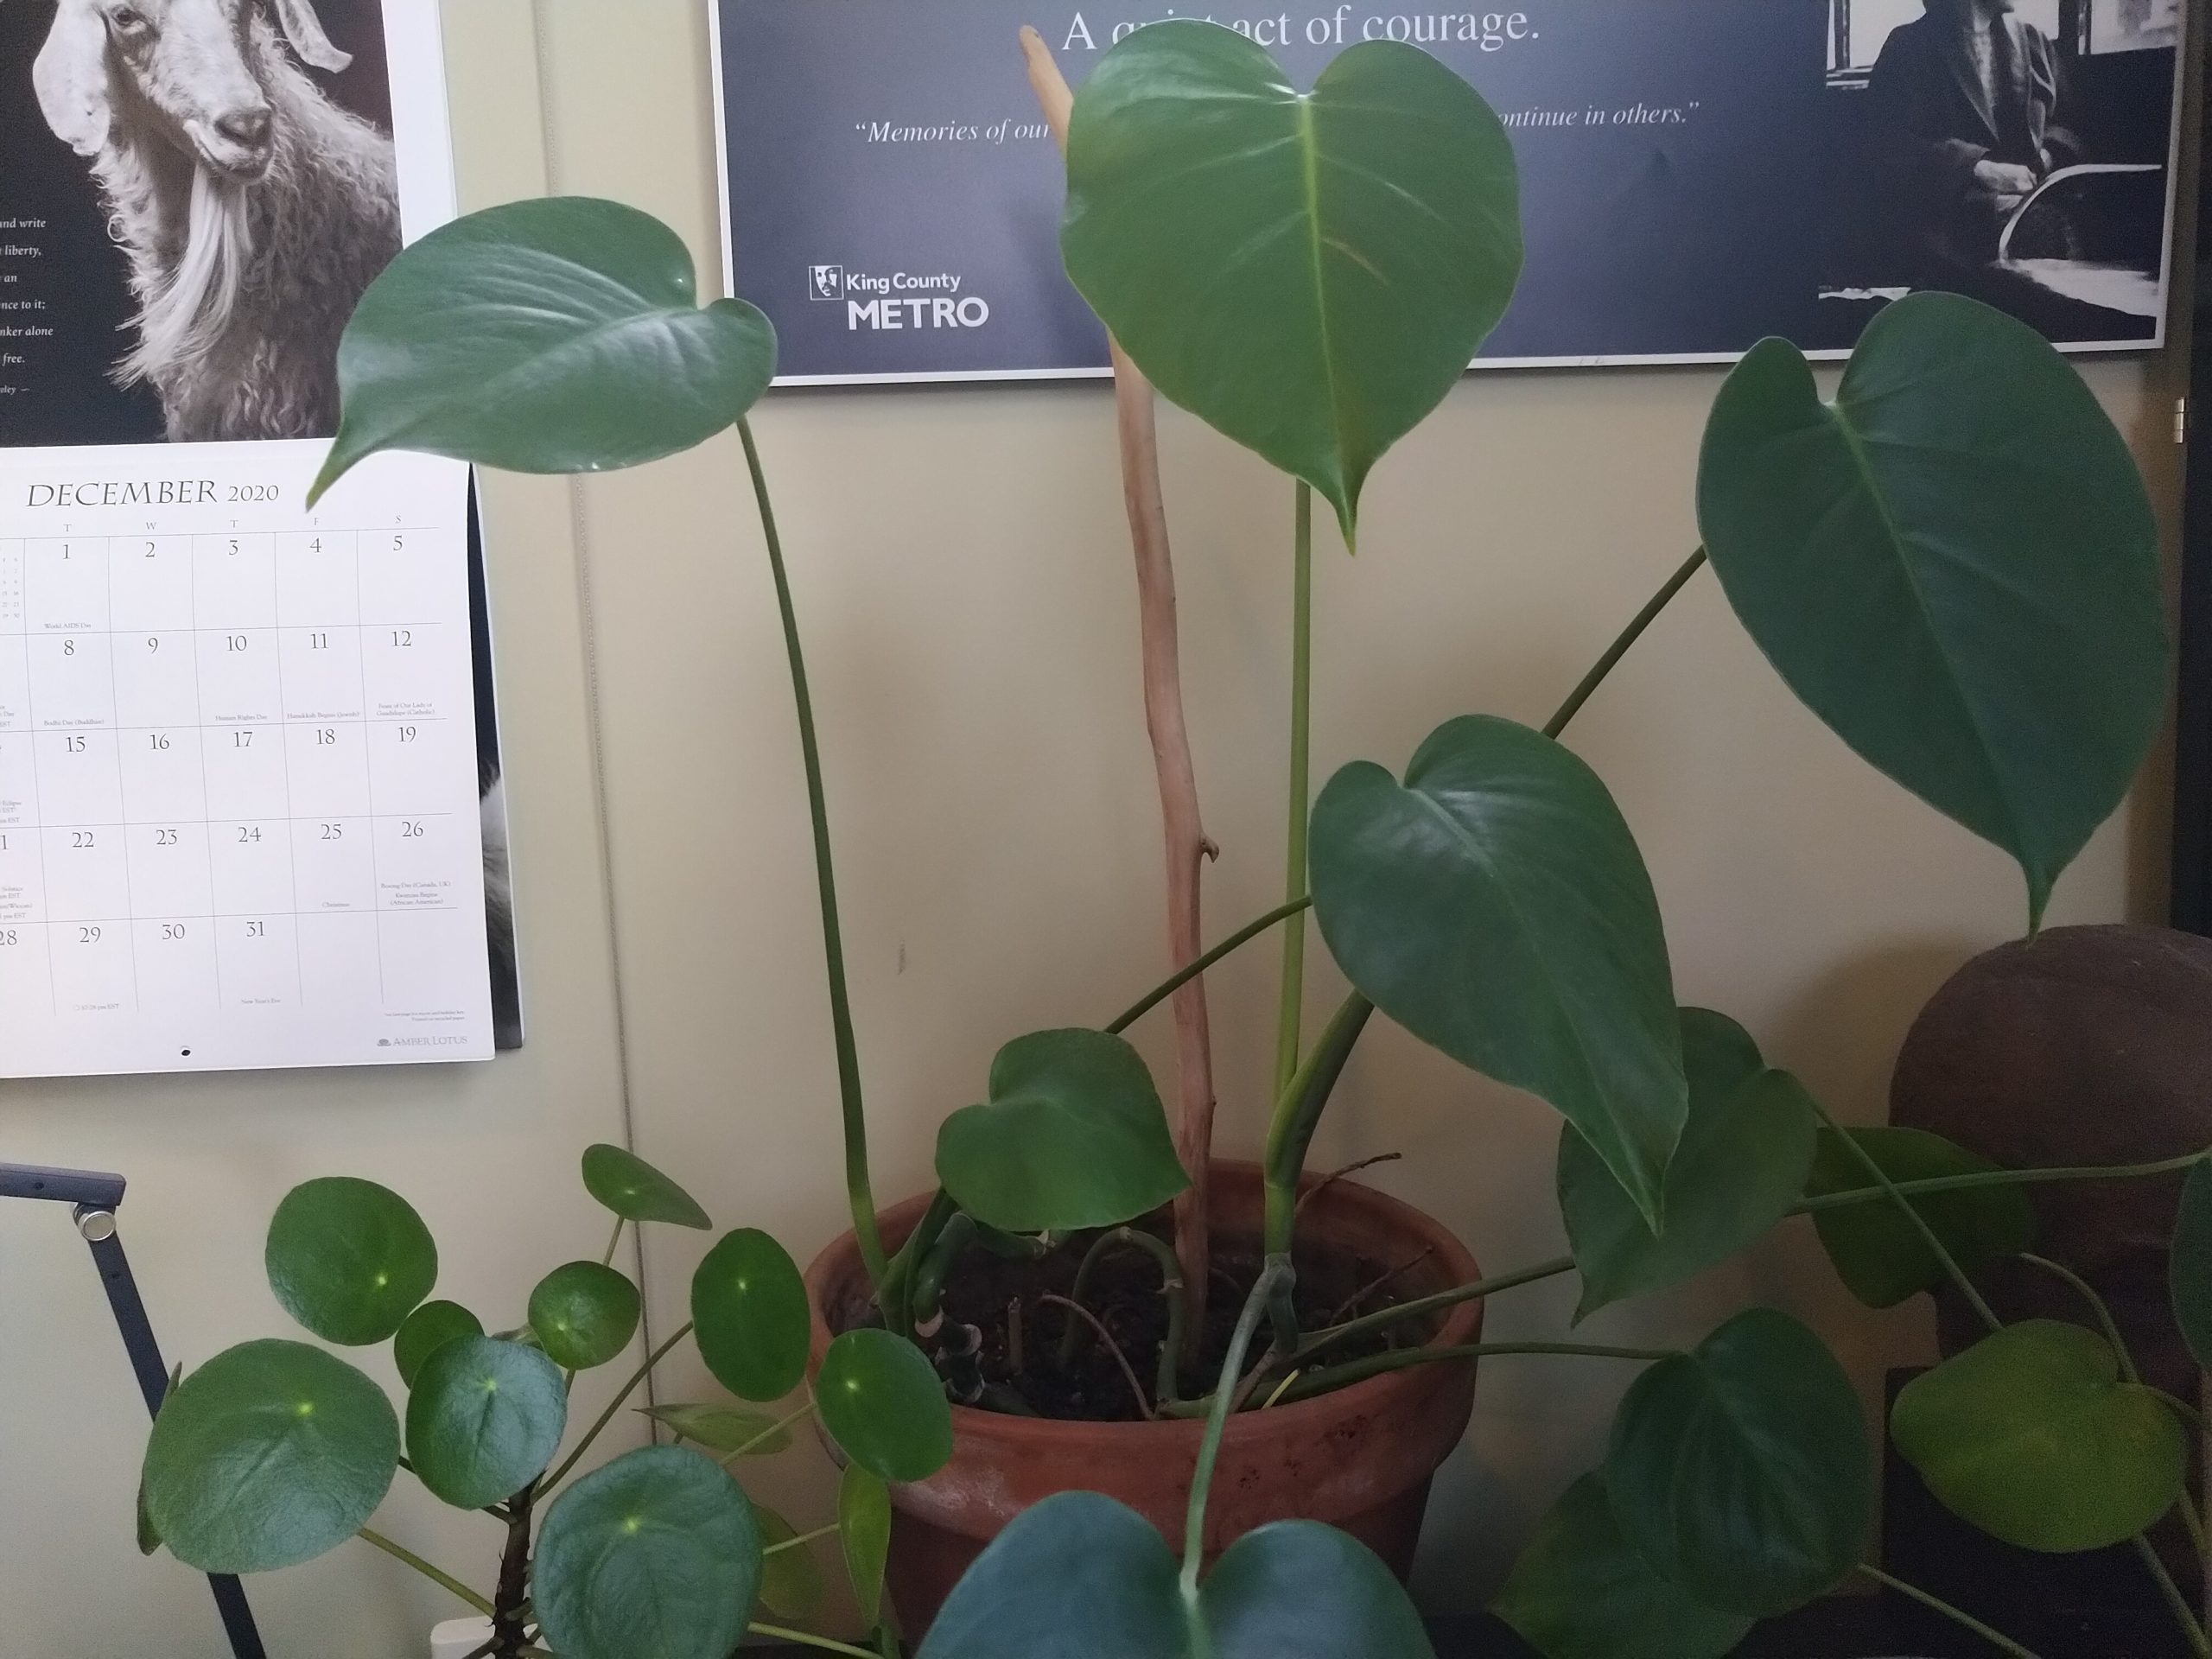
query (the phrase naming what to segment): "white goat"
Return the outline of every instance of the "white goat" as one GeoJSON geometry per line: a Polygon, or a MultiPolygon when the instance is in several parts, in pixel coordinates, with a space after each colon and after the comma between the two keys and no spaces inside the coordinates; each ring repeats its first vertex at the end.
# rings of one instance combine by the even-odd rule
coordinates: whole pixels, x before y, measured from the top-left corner
{"type": "Polygon", "coordinates": [[[33,74],[41,108],[55,135],[91,161],[109,207],[111,233],[130,257],[138,342],[114,371],[119,384],[149,383],[161,397],[172,442],[328,436],[340,416],[335,360],[340,336],[363,290],[401,246],[395,156],[389,137],[330,102],[286,50],[277,27],[302,62],[334,73],[352,60],[329,41],[308,1],[232,0],[59,0],[56,17],[33,74]]]}

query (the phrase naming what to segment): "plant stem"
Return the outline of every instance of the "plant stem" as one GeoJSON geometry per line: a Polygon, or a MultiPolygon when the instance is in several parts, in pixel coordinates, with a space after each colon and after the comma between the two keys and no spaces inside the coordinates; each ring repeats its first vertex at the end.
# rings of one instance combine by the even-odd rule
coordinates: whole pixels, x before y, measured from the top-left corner
{"type": "Polygon", "coordinates": [[[1282,1404],[1336,1390],[1371,1377],[1422,1364],[1476,1360],[1484,1357],[1528,1356],[1575,1357],[1648,1363],[1675,1357],[1680,1351],[1546,1342],[1507,1342],[1389,1351],[1302,1376],[1277,1396],[1282,1404]]]}
{"type": "Polygon", "coordinates": [[[2018,1259],[2064,1281],[2088,1306],[2097,1320],[2107,1340],[2114,1353],[2123,1378],[2128,1384],[2141,1386],[2142,1377],[2127,1344],[2106,1300],[2086,1280],[2060,1262],[2032,1253],[2023,1252],[2018,1259]]]}
{"type": "Polygon", "coordinates": [[[2014,1659],[2039,1659],[2033,1652],[1935,1595],[1894,1577],[1869,1564],[1861,1564],[1857,1570],[1860,1574],[1915,1601],[1970,1630],[2014,1659]]]}
{"type": "Polygon", "coordinates": [[[976,1240],[978,1232],[975,1221],[963,1211],[954,1211],[925,1253],[916,1259],[904,1288],[903,1300],[910,1319],[916,1327],[927,1325],[940,1315],[944,1285],[961,1256],[976,1240]]]}
{"type": "Polygon", "coordinates": [[[840,1526],[833,1523],[766,1547],[762,1552],[764,1557],[801,1548],[841,1531],[840,1526]]]}
{"type": "Polygon", "coordinates": [[[619,1247],[624,1227],[626,1223],[624,1218],[618,1217],[601,1262],[602,1267],[610,1267],[619,1247]]]}
{"type": "Polygon", "coordinates": [[[689,1320],[646,1357],[561,1465],[537,1483],[536,1491],[540,1497],[549,1492],[563,1479],[657,1364],[693,1332],[693,1324],[689,1320]]]}
{"type": "Polygon", "coordinates": [[[531,1518],[537,1488],[533,1482],[509,1498],[510,1523],[494,1599],[493,1651],[496,1655],[518,1655],[525,1645],[526,1607],[529,1597],[531,1518]]]}
{"type": "MultiPolygon", "coordinates": [[[[1285,902],[1300,900],[1308,891],[1308,840],[1311,807],[1310,768],[1312,700],[1313,545],[1313,493],[1310,484],[1300,479],[1295,491],[1288,805],[1286,822],[1285,902]]],[[[1284,931],[1282,947],[1275,1064],[1271,1097],[1280,1099],[1296,1074],[1300,1056],[1306,930],[1302,922],[1284,931]]]]}
{"type": "Polygon", "coordinates": [[[1122,1033],[1185,984],[1281,922],[1312,908],[1311,896],[1303,896],[1272,910],[1236,931],[1152,989],[1103,1029],[1111,1035],[1122,1033]]]}
{"type": "MultiPolygon", "coordinates": [[[[2167,1160],[2134,1165],[2104,1166],[2059,1166],[2018,1170],[1997,1170],[1892,1183],[1897,1192],[1912,1197],[2002,1186],[2148,1178],[2187,1170],[2205,1160],[2212,1154],[2201,1151],[2167,1160]]],[[[1889,1197],[1889,1192],[1878,1185],[1821,1195],[1802,1200],[1790,1213],[1802,1215],[1889,1197]]]]}
{"type": "Polygon", "coordinates": [[[1858,1162],[1872,1175],[1880,1190],[1903,1215],[1989,1331],[1994,1332],[2004,1328],[1998,1317],[1929,1224],[1873,1156],[1835,1120],[1825,1105],[1808,1096],[1812,1107],[1824,1126],[1839,1139],[1858,1162]]]}
{"type": "Polygon", "coordinates": [[[1706,550],[1701,546],[1664,584],[1594,664],[1543,728],[1545,736],[1557,739],[1611,671],[1687,583],[1708,562],[1706,550]]]}
{"type": "Polygon", "coordinates": [[[435,1582],[487,1618],[494,1616],[496,1611],[492,1602],[410,1551],[371,1529],[364,1527],[358,1530],[357,1535],[435,1582]]]}
{"type": "Polygon", "coordinates": [[[2212,1638],[2209,1638],[2203,1624],[2178,1588],[2157,1551],[2145,1535],[2139,1535],[2131,1541],[2194,1653],[2200,1659],[2212,1659],[2212,1638]]]}
{"type": "Polygon", "coordinates": [[[1235,1392],[1252,1338],[1270,1300],[1294,1284],[1295,1273],[1286,1256],[1270,1257],[1243,1306],[1232,1335],[1215,1393],[1192,1480],[1186,1515],[1185,1538],[1180,1580],[1185,1605],[1195,1605],[1204,1553],[1206,1513],[1212,1481],[1235,1392]]]}
{"type": "MultiPolygon", "coordinates": [[[[1118,1245],[1137,1249],[1152,1256],[1162,1273],[1162,1294],[1166,1304],[1168,1330],[1160,1354],[1155,1384],[1157,1399],[1162,1405],[1173,1402],[1179,1394],[1179,1363],[1186,1332],[1187,1300],[1184,1294],[1179,1262],[1174,1251],[1163,1241],[1136,1228],[1121,1227],[1100,1236],[1084,1255],[1068,1296],[1081,1306],[1096,1262],[1109,1248],[1118,1245]]],[[[1071,1319],[1059,1350],[1059,1363],[1064,1369],[1072,1362],[1082,1325],[1071,1319]]]]}
{"type": "Polygon", "coordinates": [[[748,1633],[806,1646],[836,1654],[854,1656],[857,1659],[881,1659],[878,1651],[861,1648],[801,1630],[755,1621],[747,1625],[748,1633]]]}
{"type": "Polygon", "coordinates": [[[897,1334],[910,1335],[914,1322],[912,1311],[914,1276],[921,1262],[929,1253],[958,1208],[948,1192],[940,1185],[920,1221],[889,1263],[884,1295],[893,1303],[899,1318],[892,1327],[897,1334]]]}
{"type": "Polygon", "coordinates": [[[847,978],[818,739],[798,620],[766,478],[749,421],[741,417],[737,424],[759,512],[777,597],[796,709],[808,796],[842,1109],[848,1195],[860,1254],[873,1287],[880,1294],[888,1269],[877,1224],[869,1166],[866,1116],[847,978]]]}
{"type": "Polygon", "coordinates": [[[719,1460],[725,1470],[814,1412],[815,1405],[810,1396],[806,1403],[765,1428],[719,1460]]]}
{"type": "Polygon", "coordinates": [[[1291,1363],[1306,1363],[1317,1354],[1347,1339],[1410,1319],[1575,1271],[1575,1260],[1568,1255],[1516,1272],[1479,1281],[1389,1307],[1313,1334],[1293,1357],[1291,1363]]]}
{"type": "Polygon", "coordinates": [[[1289,1254],[1294,1238],[1297,1191],[1312,1139],[1328,1100],[1375,1006],[1356,991],[1350,995],[1324,1030],[1311,1053],[1279,1097],[1263,1159],[1266,1186],[1263,1250],[1269,1255],[1289,1254]]]}

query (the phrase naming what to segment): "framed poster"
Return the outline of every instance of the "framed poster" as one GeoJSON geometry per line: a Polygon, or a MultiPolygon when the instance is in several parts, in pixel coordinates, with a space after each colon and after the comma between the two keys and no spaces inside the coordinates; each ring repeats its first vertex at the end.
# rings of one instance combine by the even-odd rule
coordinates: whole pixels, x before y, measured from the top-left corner
{"type": "MultiPolygon", "coordinates": [[[[1920,285],[1968,291],[2011,310],[2074,350],[2145,349],[2163,344],[2178,134],[2178,0],[1526,0],[1515,10],[1416,10],[1391,0],[1306,0],[1286,10],[1230,9],[1206,15],[1267,45],[1304,86],[1338,52],[1367,39],[1404,41],[1433,53],[1482,91],[1512,132],[1522,173],[1529,259],[1520,293],[1477,366],[1729,361],[1769,334],[1840,356],[1881,305],[1920,285]]],[[[1038,25],[1072,83],[1129,30],[1178,12],[1087,0],[840,1],[713,0],[728,263],[734,288],[772,315],[783,342],[783,385],[1017,378],[1104,373],[1103,333],[1062,273],[1057,244],[1064,172],[1027,84],[1016,31],[1038,25]]]]}

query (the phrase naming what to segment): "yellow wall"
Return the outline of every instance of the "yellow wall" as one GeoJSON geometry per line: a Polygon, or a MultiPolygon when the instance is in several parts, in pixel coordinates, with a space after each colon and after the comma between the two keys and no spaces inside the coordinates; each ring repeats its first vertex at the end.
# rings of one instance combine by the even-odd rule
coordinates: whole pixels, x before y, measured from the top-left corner
{"type": "MultiPolygon", "coordinates": [[[[574,1182],[575,1153],[624,1129],[729,1224],[766,1226],[804,1256],[841,1228],[835,1101],[797,750],[768,582],[734,444],[591,485],[499,480],[488,525],[531,1044],[488,1069],[16,1085],[0,1094],[0,1156],[128,1170],[126,1228],[164,1342],[189,1360],[281,1325],[258,1269],[265,1216],[292,1181],[338,1171],[389,1180],[418,1201],[445,1246],[448,1290],[496,1318],[550,1264],[598,1247],[602,1230],[574,1182]]],[[[779,394],[755,420],[782,509],[824,734],[882,1198],[922,1185],[938,1118],[975,1096],[995,1046],[1026,1029],[1104,1019],[1159,975],[1158,836],[1107,392],[1071,387],[779,394]]],[[[2020,880],[2003,859],[1870,773],[1783,690],[1703,577],[1577,722],[1573,741],[1618,792],[1656,878],[1683,997],[1732,1012],[1848,1116],[1873,1116],[1910,1014],[1948,971],[2022,925],[2020,880]]],[[[1396,765],[1439,720],[1478,709],[1539,720],[1694,543],[1691,468],[1715,372],[1508,374],[1470,379],[1376,477],[1357,564],[1332,546],[1319,574],[1317,777],[1359,755],[1396,765]]],[[[0,1659],[218,1655],[205,1591],[174,1561],[137,1559],[129,1520],[142,1422],[90,1268],[64,1217],[16,1210],[0,1236],[0,1659]]],[[[671,219],[712,267],[715,221],[704,16],[692,0],[456,0],[447,8],[464,200],[471,206],[550,188],[620,197],[671,219]]],[[[1171,411],[1163,430],[1180,563],[1188,690],[1210,830],[1224,850],[1208,887],[1211,934],[1264,910],[1278,893],[1290,487],[1225,442],[1171,411]]],[[[1548,1110],[1464,1072],[1378,1021],[1321,1139],[1317,1163],[1402,1151],[1374,1179],[1445,1217],[1499,1270],[1559,1252],[1548,1110]]],[[[1441,1484],[1421,1586],[1440,1605],[1476,1601],[1565,1480],[1590,1464],[1624,1376],[1589,1363],[1510,1360],[1485,1370],[1473,1437],[1441,1484]]],[[[252,1587],[278,1656],[414,1659],[429,1622],[456,1611],[364,1546],[252,1587]]],[[[1599,1338],[1693,1336],[1743,1294],[1770,1296],[1817,1319],[1867,1380],[1925,1341],[1919,1316],[1869,1319],[1844,1303],[1807,1237],[1786,1236],[1689,1291],[1601,1317],[1599,1338]]],[[[2158,913],[2164,791],[2154,780],[2061,885],[2054,922],[2158,913]]],[[[1227,1150],[1256,1143],[1274,977],[1264,950],[1215,976],[1227,1150]]],[[[2183,365],[2169,356],[2084,365],[2174,517],[2178,475],[2167,429],[2183,365]]],[[[488,1580],[493,1523],[395,1497],[380,1525],[488,1580]]],[[[703,1236],[657,1234],[646,1262],[652,1328],[673,1328],[703,1236]]],[[[821,1462],[802,1449],[766,1476],[802,1526],[827,1513],[821,1462]]],[[[1492,1337],[1556,1332],[1572,1294],[1554,1286],[1499,1302],[1492,1337]]],[[[702,1395],[703,1378],[678,1367],[664,1398],[702,1395]]],[[[1319,1012],[1340,988],[1325,963],[1312,988],[1319,1012]]]]}

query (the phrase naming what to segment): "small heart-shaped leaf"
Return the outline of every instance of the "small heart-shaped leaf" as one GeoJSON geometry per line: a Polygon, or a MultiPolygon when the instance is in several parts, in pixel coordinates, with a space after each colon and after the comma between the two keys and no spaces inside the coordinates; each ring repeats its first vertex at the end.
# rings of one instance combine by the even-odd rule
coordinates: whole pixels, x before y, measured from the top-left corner
{"type": "Polygon", "coordinates": [[[944,1465],[952,1453],[952,1422],[942,1382],[929,1359],[913,1344],[880,1329],[865,1328],[845,1332],[830,1344],[814,1388],[820,1421],[850,1460],[889,1482],[913,1482],[926,1478],[944,1465]]]}
{"type": "Polygon", "coordinates": [[[766,1233],[746,1228],[728,1233],[703,1257],[692,1279],[690,1303],[700,1354],[715,1378],[742,1399],[760,1402],[782,1399],[803,1381],[810,1339],[810,1311],[802,1275],[785,1249],[766,1233]]]}
{"type": "Polygon", "coordinates": [[[407,1448],[417,1478],[435,1497],[461,1509],[479,1509],[511,1497],[547,1467],[566,1427],[567,1397],[561,1370],[537,1349],[488,1337],[461,1338],[436,1348],[423,1363],[410,1392],[407,1414],[407,1448]]]}
{"type": "Polygon", "coordinates": [[[535,1287],[529,1300],[530,1322],[543,1351],[559,1365],[572,1370],[585,1370],[607,1363],[627,1349],[641,1318],[641,1299],[636,1287],[620,1273],[595,1262],[578,1261],[556,1268],[535,1287]]]}
{"type": "Polygon", "coordinates": [[[452,1340],[484,1334],[482,1324],[472,1312],[452,1301],[439,1300],[423,1303],[405,1319],[393,1339],[395,1363],[404,1384],[411,1389],[423,1363],[435,1349],[452,1340]]]}
{"type": "MultiPolygon", "coordinates": [[[[1823,1129],[1807,1192],[1814,1199],[1853,1190],[1866,1195],[1857,1202],[1815,1211],[1815,1228],[1834,1268],[1852,1294],[1868,1306],[1886,1308],[1948,1283],[1948,1272],[1910,1221],[1873,1183],[1865,1164],[1834,1131],[1823,1129]]],[[[1969,1272],[1987,1262],[2022,1253],[2033,1243],[2036,1222],[2031,1201],[2018,1186],[1999,1185],[1911,1197],[1915,1210],[1962,1268],[1969,1272]]],[[[1883,1126],[1846,1131],[1894,1183],[1994,1172],[1999,1167],[1931,1132],[1883,1126]]]]}
{"type": "Polygon", "coordinates": [[[963,1210],[986,1225],[1014,1234],[1122,1225],[1169,1202],[1189,1185],[1149,1069],[1132,1046],[1119,1037],[1089,1029],[1039,1032],[1015,1039],[999,1051],[991,1068],[988,1101],[956,1111],[940,1128],[936,1166],[941,1182],[963,1210]]]}
{"type": "Polygon", "coordinates": [[[682,1440],[692,1441],[722,1459],[742,1452],[748,1456],[765,1456],[786,1451],[791,1444],[790,1434],[767,1414],[725,1406],[703,1404],[679,1404],[644,1408],[641,1414],[664,1424],[682,1440]]]}
{"type": "Polygon", "coordinates": [[[435,1286],[439,1265],[435,1242],[415,1209],[397,1194],[374,1182],[334,1176],[310,1181],[293,1189],[281,1203],[270,1224],[264,1254],[268,1279],[278,1300],[302,1325],[315,1335],[340,1345],[361,1346],[388,1340],[435,1286]]]}
{"type": "Polygon", "coordinates": [[[657,1222],[701,1230],[709,1230],[712,1224],[706,1212],[682,1187],[645,1160],[624,1148],[600,1143],[587,1149],[582,1161],[582,1179],[589,1196],[621,1218],[635,1223],[657,1222]]]}
{"type": "Polygon", "coordinates": [[[882,1479],[855,1462],[848,1465],[841,1481],[838,1497],[838,1522],[842,1549],[862,1624],[872,1627],[878,1622],[893,1516],[887,1487],[882,1479]]]}
{"type": "Polygon", "coordinates": [[[2118,1357],[2106,1339],[2080,1326],[2037,1319],[2004,1328],[1905,1385],[1893,1408],[1891,1429],[1898,1449],[1946,1507],[1976,1528],[2019,1548],[2050,1553],[2087,1551],[2124,1541],[2150,1527],[2174,1507],[2184,1492],[2190,1455],[2187,1436],[2166,1402],[2152,1389],[2122,1382],[2118,1357]]]}

